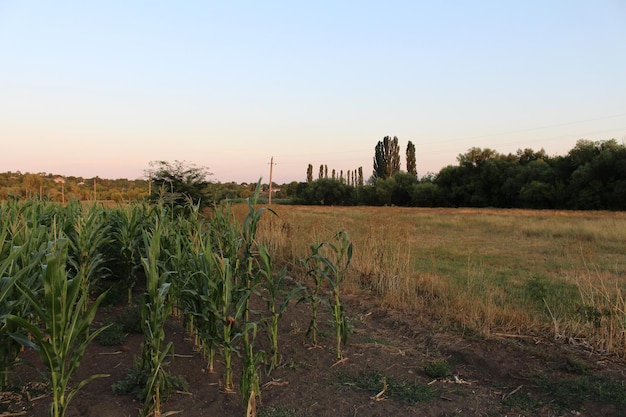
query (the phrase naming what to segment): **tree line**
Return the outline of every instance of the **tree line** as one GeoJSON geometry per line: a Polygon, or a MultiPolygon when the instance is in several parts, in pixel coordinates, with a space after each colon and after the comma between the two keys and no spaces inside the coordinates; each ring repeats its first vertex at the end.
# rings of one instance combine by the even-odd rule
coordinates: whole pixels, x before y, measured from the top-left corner
{"type": "MultiPolygon", "coordinates": [[[[565,156],[548,156],[544,150],[520,149],[515,153],[503,154],[491,149],[474,147],[457,157],[458,164],[446,166],[436,174],[430,173],[418,178],[414,144],[409,141],[406,147],[405,170],[400,167],[400,147],[398,138],[387,136],[375,145],[372,174],[366,181],[362,167],[346,170],[329,170],[327,165],[320,165],[315,180],[313,164],[307,166],[306,182],[293,182],[281,185],[274,184],[275,198],[295,204],[326,205],[383,205],[433,207],[479,207],[596,210],[626,210],[626,146],[613,139],[604,141],[579,140],[565,156]]],[[[153,161],[144,180],[86,178],[39,173],[35,174],[16,172],[0,173],[0,200],[15,199],[35,199],[57,201],[84,200],[125,202],[146,200],[160,200],[182,207],[188,202],[201,206],[210,205],[225,199],[233,201],[250,197],[255,191],[256,183],[215,183],[206,178],[211,175],[208,169],[184,162],[153,161]]],[[[262,184],[261,196],[270,187],[262,184]]]]}
{"type": "Polygon", "coordinates": [[[605,141],[593,141],[581,139],[565,156],[548,156],[543,148],[538,151],[528,148],[519,150],[515,153],[503,154],[491,149],[474,147],[457,157],[458,164],[445,167],[437,174],[430,174],[418,179],[415,161],[415,147],[410,141],[407,146],[406,171],[400,169],[399,146],[397,138],[386,137],[376,145],[373,161],[373,174],[367,182],[362,185],[354,186],[336,179],[326,177],[298,185],[296,195],[298,201],[303,204],[342,205],[386,205],[432,207],[479,207],[596,210],[626,210],[626,146],[613,139],[605,141]]]}

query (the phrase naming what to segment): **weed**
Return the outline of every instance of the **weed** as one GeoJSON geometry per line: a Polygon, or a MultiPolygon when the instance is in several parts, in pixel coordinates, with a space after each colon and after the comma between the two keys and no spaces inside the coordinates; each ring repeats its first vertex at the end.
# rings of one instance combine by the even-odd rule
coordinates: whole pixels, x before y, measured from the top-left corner
{"type": "Polygon", "coordinates": [[[106,328],[97,336],[95,340],[102,346],[118,346],[124,343],[126,336],[123,327],[120,323],[105,323],[106,328]]]}
{"type": "Polygon", "coordinates": [[[563,370],[571,373],[583,375],[588,373],[590,369],[588,364],[584,361],[572,355],[568,355],[564,360],[564,362],[562,366],[563,370]]]}
{"type": "Polygon", "coordinates": [[[426,375],[434,379],[444,378],[451,375],[451,371],[449,363],[443,359],[435,360],[424,364],[424,371],[426,375]]]}
{"type": "Polygon", "coordinates": [[[512,395],[507,396],[502,400],[503,405],[515,407],[531,412],[546,407],[558,412],[568,412],[572,410],[580,410],[584,403],[594,403],[608,405],[612,405],[617,409],[623,409],[626,405],[626,388],[622,382],[587,374],[571,378],[558,378],[548,375],[538,375],[534,378],[535,386],[540,389],[541,395],[537,395],[524,390],[517,391],[512,395]]]}
{"type": "MultiPolygon", "coordinates": [[[[111,387],[114,393],[121,394],[129,394],[141,401],[146,401],[146,392],[145,387],[149,380],[149,375],[141,369],[141,364],[138,362],[132,366],[124,379],[113,383],[111,387]]],[[[183,391],[187,391],[189,387],[187,381],[181,376],[170,375],[162,389],[161,394],[164,398],[165,397],[175,390],[183,391]]]]}
{"type": "Polygon", "coordinates": [[[304,368],[309,368],[313,366],[312,363],[305,361],[295,361],[291,359],[287,361],[282,365],[283,368],[294,371],[297,370],[304,368]]]}
{"type": "Polygon", "coordinates": [[[514,407],[525,411],[532,412],[537,409],[541,407],[542,402],[539,398],[534,396],[530,393],[522,390],[516,392],[511,395],[507,395],[502,401],[502,404],[508,407],[514,407]]]}
{"type": "Polygon", "coordinates": [[[385,397],[407,404],[412,404],[429,401],[435,397],[436,393],[430,386],[420,384],[416,381],[398,381],[388,378],[377,372],[373,371],[364,371],[354,375],[340,375],[340,383],[350,386],[356,389],[363,390],[376,395],[382,392],[385,397]]]}
{"type": "Polygon", "coordinates": [[[260,417],[297,417],[301,416],[296,409],[288,409],[280,407],[266,407],[268,408],[263,408],[259,410],[257,416],[260,417]]]}
{"type": "Polygon", "coordinates": [[[365,336],[363,339],[363,343],[369,343],[381,345],[389,345],[390,343],[389,341],[383,338],[370,336],[365,336]]]}
{"type": "Polygon", "coordinates": [[[626,388],[622,382],[599,377],[592,375],[584,375],[573,378],[566,378],[554,379],[549,376],[543,376],[539,377],[537,383],[550,398],[550,406],[558,410],[562,411],[566,410],[579,409],[584,402],[590,402],[606,404],[611,404],[619,408],[626,407],[626,388]]]}
{"type": "Polygon", "coordinates": [[[121,325],[122,329],[125,333],[142,334],[142,329],[141,310],[139,306],[135,306],[124,309],[116,318],[114,322],[121,325]]]}

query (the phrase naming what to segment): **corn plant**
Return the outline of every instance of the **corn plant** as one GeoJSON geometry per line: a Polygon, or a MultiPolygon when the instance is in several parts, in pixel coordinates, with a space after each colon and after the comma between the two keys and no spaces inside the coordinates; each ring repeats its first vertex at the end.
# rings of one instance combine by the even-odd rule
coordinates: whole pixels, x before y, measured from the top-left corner
{"type": "Polygon", "coordinates": [[[9,319],[29,332],[34,341],[19,335],[14,335],[22,344],[34,348],[43,364],[48,369],[53,398],[50,410],[51,417],[63,417],[71,400],[81,388],[94,379],[107,376],[103,374],[93,375],[83,380],[74,388],[68,390],[70,377],[77,369],[88,345],[105,327],[89,333],[89,329],[95,316],[97,308],[107,293],[102,294],[89,306],[89,300],[81,291],[81,283],[75,279],[68,279],[66,268],[68,243],[66,239],[60,239],[51,244],[42,268],[43,294],[34,291],[29,287],[17,284],[20,290],[35,313],[42,327],[15,315],[8,315],[9,319]]]}
{"type": "MultiPolygon", "coordinates": [[[[15,341],[11,334],[16,331],[12,323],[6,320],[7,315],[15,314],[16,307],[23,303],[23,297],[16,297],[17,290],[14,290],[14,285],[16,281],[25,270],[15,271],[15,261],[23,247],[17,247],[11,251],[7,257],[0,260],[0,389],[5,388],[8,383],[8,377],[9,369],[17,357],[21,345],[15,341]]],[[[0,249],[3,246],[0,240],[0,249]]]]}
{"type": "Polygon", "coordinates": [[[107,246],[109,258],[114,262],[109,266],[115,278],[119,279],[126,288],[128,305],[132,305],[132,292],[142,268],[141,258],[142,258],[143,231],[144,227],[151,226],[150,221],[156,218],[156,209],[150,211],[146,204],[126,207],[119,207],[108,212],[108,219],[111,230],[112,239],[107,246]]]}
{"type": "Polygon", "coordinates": [[[310,246],[312,253],[304,262],[308,266],[307,274],[314,279],[313,293],[308,297],[312,304],[313,313],[308,332],[313,332],[313,343],[317,345],[317,309],[320,303],[326,304],[332,309],[333,313],[337,344],[336,348],[338,361],[342,358],[341,347],[347,339],[348,330],[346,317],[340,295],[341,286],[345,278],[345,274],[352,258],[353,246],[346,231],[339,231],[334,238],[339,242],[339,246],[326,242],[310,246]],[[326,298],[320,295],[324,282],[328,282],[330,289],[330,299],[326,298]],[[329,252],[330,256],[325,255],[329,252]]]}
{"type": "Polygon", "coordinates": [[[245,288],[236,287],[234,279],[233,268],[228,258],[222,258],[218,260],[218,266],[217,291],[219,295],[219,304],[217,313],[219,314],[220,323],[222,327],[221,340],[223,358],[225,363],[224,388],[227,391],[232,391],[234,386],[233,382],[232,367],[232,357],[233,353],[237,353],[236,340],[243,334],[238,329],[237,325],[244,317],[245,310],[250,294],[245,288]]]}
{"type": "Polygon", "coordinates": [[[70,249],[69,260],[69,264],[73,267],[74,278],[81,282],[81,290],[84,297],[88,297],[92,288],[96,285],[97,281],[107,274],[108,272],[104,266],[105,260],[103,253],[103,249],[110,241],[109,234],[110,228],[104,221],[104,211],[94,204],[87,209],[80,211],[73,219],[72,230],[69,242],[70,249]]]}
{"type": "Polygon", "coordinates": [[[171,313],[174,297],[167,297],[171,287],[170,276],[173,271],[162,271],[159,264],[161,252],[161,238],[163,223],[158,223],[152,232],[145,232],[145,244],[147,248],[147,257],[142,259],[146,275],[146,284],[147,290],[142,311],[142,321],[145,338],[142,347],[142,355],[138,378],[146,378],[143,396],[144,404],[142,416],[152,415],[158,417],[161,413],[161,397],[166,397],[171,386],[171,378],[165,367],[165,360],[168,354],[174,348],[171,341],[163,348],[165,337],[164,325],[171,313]]]}
{"type": "Polygon", "coordinates": [[[265,245],[258,245],[260,260],[260,268],[259,273],[262,278],[262,282],[266,293],[265,299],[269,315],[266,322],[267,332],[271,345],[271,352],[270,371],[279,366],[278,328],[280,320],[288,307],[290,302],[300,296],[303,288],[301,286],[297,286],[289,292],[285,292],[285,284],[289,281],[295,285],[295,283],[291,278],[287,276],[287,267],[285,264],[276,274],[273,269],[272,259],[265,245]]]}
{"type": "Polygon", "coordinates": [[[242,373],[240,381],[240,389],[244,405],[246,408],[246,417],[252,417],[256,416],[257,402],[257,398],[260,398],[260,368],[266,359],[266,354],[263,350],[254,351],[254,344],[257,332],[258,323],[246,323],[243,330],[244,334],[243,343],[244,352],[243,361],[242,373]]]}
{"type": "Polygon", "coordinates": [[[323,275],[319,272],[323,272],[322,265],[322,260],[323,256],[320,252],[324,244],[322,243],[318,243],[310,245],[311,254],[306,258],[301,260],[306,270],[306,275],[313,280],[313,286],[302,299],[310,302],[312,311],[311,318],[306,335],[311,337],[313,346],[318,346],[318,342],[317,337],[318,333],[317,316],[320,303],[323,303],[325,299],[322,295],[322,291],[324,282],[323,275]]]}
{"type": "Polygon", "coordinates": [[[337,348],[337,360],[341,359],[342,355],[341,350],[341,345],[346,343],[348,332],[348,327],[343,305],[340,296],[340,288],[345,278],[346,272],[351,262],[353,250],[353,246],[348,233],[340,230],[334,238],[340,243],[338,247],[332,246],[335,256],[334,262],[326,263],[328,269],[331,273],[326,276],[329,281],[332,293],[333,316],[335,320],[335,324],[337,348]]]}
{"type": "Polygon", "coordinates": [[[38,224],[43,211],[36,209],[37,205],[33,204],[22,205],[12,204],[0,221],[2,228],[0,232],[0,369],[0,386],[5,386],[8,382],[8,374],[11,366],[15,363],[22,346],[15,335],[23,330],[14,322],[6,320],[6,316],[11,315],[21,317],[28,321],[35,320],[34,313],[28,302],[14,283],[19,281],[22,286],[29,288],[34,292],[41,288],[40,267],[46,253],[45,249],[50,234],[47,227],[38,224]]]}
{"type": "Polygon", "coordinates": [[[195,270],[181,292],[180,300],[188,325],[188,330],[195,341],[196,346],[200,348],[208,364],[208,372],[214,373],[215,350],[220,338],[218,324],[219,320],[218,307],[220,302],[216,278],[218,271],[217,259],[211,248],[210,236],[207,234],[199,249],[192,252],[192,258],[189,265],[195,270]]]}
{"type": "Polygon", "coordinates": [[[248,198],[246,201],[248,208],[248,213],[245,218],[242,227],[242,236],[245,243],[244,254],[244,258],[251,258],[253,255],[253,249],[256,243],[256,235],[261,217],[264,211],[266,210],[275,215],[277,214],[270,208],[257,208],[257,204],[261,187],[261,180],[260,178],[256,185],[255,193],[252,199],[248,198]]]}

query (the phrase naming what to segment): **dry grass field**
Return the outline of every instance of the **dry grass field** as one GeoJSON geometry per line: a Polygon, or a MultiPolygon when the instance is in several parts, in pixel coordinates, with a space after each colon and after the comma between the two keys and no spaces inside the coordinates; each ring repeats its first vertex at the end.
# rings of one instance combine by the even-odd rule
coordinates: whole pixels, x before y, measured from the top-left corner
{"type": "Polygon", "coordinates": [[[345,287],[371,290],[387,307],[435,317],[443,326],[486,335],[496,333],[551,336],[582,344],[593,350],[626,356],[626,212],[582,212],[481,209],[435,209],[421,208],[272,206],[278,216],[267,216],[259,234],[282,259],[298,269],[298,260],[306,256],[311,242],[329,240],[339,229],[347,230],[354,244],[354,255],[345,287]]]}

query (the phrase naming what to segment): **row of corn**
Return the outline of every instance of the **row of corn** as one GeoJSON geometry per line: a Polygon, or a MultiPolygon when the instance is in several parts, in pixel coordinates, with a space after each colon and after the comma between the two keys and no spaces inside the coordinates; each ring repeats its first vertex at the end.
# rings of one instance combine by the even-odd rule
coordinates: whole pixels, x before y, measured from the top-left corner
{"type": "Polygon", "coordinates": [[[34,348],[48,373],[52,398],[50,416],[63,417],[71,399],[88,381],[108,375],[94,375],[78,383],[69,383],[88,346],[106,327],[92,328],[97,309],[112,289],[125,289],[124,302],[140,304],[144,343],[134,369],[129,370],[127,382],[136,385],[143,401],[142,416],[162,416],[161,405],[174,385],[166,360],[174,348],[171,342],[166,344],[165,323],[174,314],[181,316],[187,332],[206,359],[208,371],[213,372],[218,354],[224,363],[223,386],[226,391],[236,391],[233,361],[240,360],[239,390],[248,416],[255,415],[260,392],[261,371],[269,373],[281,363],[279,324],[284,312],[297,301],[311,304],[311,322],[309,328],[313,343],[317,343],[317,312],[319,306],[327,306],[335,319],[337,360],[342,358],[341,348],[348,334],[340,287],[352,255],[352,245],[346,232],[340,231],[331,241],[312,243],[310,256],[301,260],[303,276],[299,281],[288,276],[288,265],[277,265],[266,244],[257,241],[256,232],[264,210],[256,206],[256,197],[248,202],[248,214],[242,222],[237,221],[228,205],[217,207],[209,216],[202,216],[195,207],[178,208],[166,204],[107,207],[70,202],[67,206],[43,202],[7,202],[0,205],[0,389],[10,383],[9,376],[24,348],[34,348]],[[260,343],[257,335],[265,335],[268,343],[260,343]]]}

